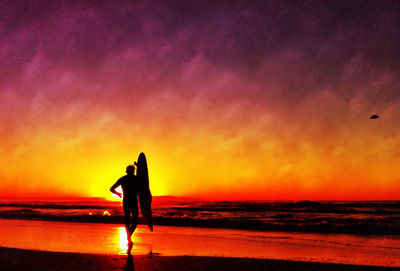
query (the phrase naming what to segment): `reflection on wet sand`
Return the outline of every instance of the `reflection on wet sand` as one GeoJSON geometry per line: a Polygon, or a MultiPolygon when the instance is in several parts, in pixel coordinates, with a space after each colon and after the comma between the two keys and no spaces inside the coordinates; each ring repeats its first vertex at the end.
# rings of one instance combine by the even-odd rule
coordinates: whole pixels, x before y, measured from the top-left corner
{"type": "Polygon", "coordinates": [[[126,253],[128,257],[127,256],[127,261],[125,266],[124,271],[133,271],[135,270],[134,266],[133,255],[131,254],[134,244],[133,242],[129,242],[127,238],[127,233],[124,227],[120,227],[119,230],[119,242],[120,254],[124,254],[126,253]]]}
{"type": "Polygon", "coordinates": [[[120,250],[119,254],[125,254],[127,251],[128,244],[127,235],[126,231],[124,227],[120,227],[119,230],[119,246],[120,250]]]}
{"type": "Polygon", "coordinates": [[[126,266],[125,265],[124,271],[133,271],[135,270],[133,257],[132,255],[128,255],[126,266]]]}
{"type": "MultiPolygon", "coordinates": [[[[239,230],[199,228],[157,226],[152,234],[145,226],[139,225],[133,236],[133,247],[129,248],[124,227],[107,224],[100,224],[15,220],[2,219],[0,225],[0,246],[30,249],[69,252],[132,255],[146,255],[157,254],[169,256],[191,255],[200,256],[242,257],[338,263],[391,266],[400,266],[400,237],[388,236],[360,236],[340,234],[287,233],[273,232],[263,232],[239,230]]],[[[128,266],[132,266],[129,261],[128,266]]]]}
{"type": "Polygon", "coordinates": [[[127,234],[125,227],[119,227],[118,231],[115,232],[115,240],[118,240],[119,250],[118,254],[122,255],[125,254],[131,255],[133,249],[133,251],[135,255],[144,255],[142,254],[151,255],[152,253],[152,245],[150,244],[145,244],[145,243],[142,237],[143,231],[147,230],[144,228],[139,229],[132,235],[131,239],[131,243],[128,241],[127,234]]]}

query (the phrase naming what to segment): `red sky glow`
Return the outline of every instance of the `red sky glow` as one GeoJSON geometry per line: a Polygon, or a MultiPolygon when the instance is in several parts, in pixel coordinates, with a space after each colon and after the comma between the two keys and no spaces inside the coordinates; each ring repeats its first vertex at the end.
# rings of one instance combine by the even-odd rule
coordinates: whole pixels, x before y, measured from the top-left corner
{"type": "Polygon", "coordinates": [[[55,196],[89,196],[110,197],[109,187],[123,174],[126,166],[136,160],[139,153],[144,151],[148,158],[151,188],[154,195],[194,196],[212,199],[317,200],[400,200],[400,1],[211,1],[16,1],[0,2],[0,179],[0,196],[42,197],[55,196]],[[381,117],[373,120],[368,117],[376,113],[381,117]]]}

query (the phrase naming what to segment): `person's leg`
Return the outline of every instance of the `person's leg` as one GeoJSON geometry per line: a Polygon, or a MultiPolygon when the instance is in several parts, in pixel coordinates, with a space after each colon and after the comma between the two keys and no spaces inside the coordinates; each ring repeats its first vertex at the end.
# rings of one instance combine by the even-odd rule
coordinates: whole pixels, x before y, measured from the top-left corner
{"type": "Polygon", "coordinates": [[[131,239],[132,232],[131,231],[131,225],[130,208],[129,204],[126,203],[128,202],[123,202],[124,215],[125,221],[125,225],[127,236],[128,241],[132,240],[131,239]]]}
{"type": "Polygon", "coordinates": [[[138,222],[138,204],[137,200],[132,204],[131,209],[132,215],[132,219],[131,232],[133,234],[137,226],[138,222]]]}

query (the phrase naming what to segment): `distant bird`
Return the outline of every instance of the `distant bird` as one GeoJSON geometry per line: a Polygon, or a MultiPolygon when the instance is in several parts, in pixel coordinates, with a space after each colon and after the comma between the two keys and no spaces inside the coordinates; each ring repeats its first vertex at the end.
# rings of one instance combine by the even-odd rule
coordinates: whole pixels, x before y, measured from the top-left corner
{"type": "Polygon", "coordinates": [[[370,119],[378,119],[380,116],[376,114],[374,114],[370,116],[370,119]]]}

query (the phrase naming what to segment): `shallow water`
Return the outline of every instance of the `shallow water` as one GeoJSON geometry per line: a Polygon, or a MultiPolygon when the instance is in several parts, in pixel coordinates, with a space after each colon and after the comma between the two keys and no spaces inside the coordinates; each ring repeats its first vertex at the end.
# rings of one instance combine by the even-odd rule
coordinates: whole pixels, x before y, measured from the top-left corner
{"type": "MultiPolygon", "coordinates": [[[[387,266],[400,266],[400,236],[359,236],[344,234],[319,234],[275,232],[262,232],[243,230],[156,226],[153,233],[140,224],[133,237],[134,245],[131,253],[137,255],[156,254],[174,256],[186,255],[207,256],[243,257],[338,263],[387,266]]],[[[79,223],[0,219],[0,246],[51,251],[111,254],[125,254],[127,250],[127,241],[124,227],[109,224],[97,223],[79,223]]]]}
{"type": "MultiPolygon", "coordinates": [[[[352,201],[342,202],[338,201],[316,202],[307,201],[297,202],[275,202],[253,201],[244,202],[236,201],[201,201],[167,197],[154,197],[152,205],[153,220],[156,225],[238,229],[268,231],[336,233],[385,235],[389,234],[400,235],[400,201],[382,201],[378,202],[364,201],[352,201]]],[[[97,198],[81,198],[77,201],[30,201],[20,202],[0,201],[0,218],[7,219],[31,219],[57,221],[101,223],[112,223],[119,224],[123,223],[123,211],[120,203],[97,198]]]]}

